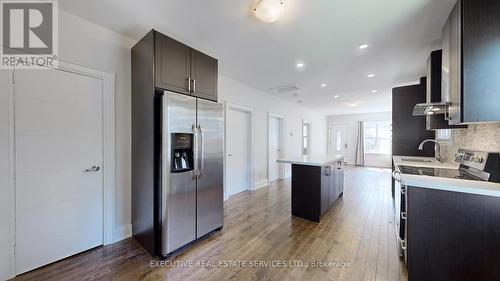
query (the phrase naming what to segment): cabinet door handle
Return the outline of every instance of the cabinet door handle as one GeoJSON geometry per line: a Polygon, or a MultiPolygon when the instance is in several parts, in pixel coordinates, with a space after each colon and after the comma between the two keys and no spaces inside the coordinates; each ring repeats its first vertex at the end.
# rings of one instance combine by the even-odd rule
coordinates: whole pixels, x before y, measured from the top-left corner
{"type": "Polygon", "coordinates": [[[401,248],[404,250],[408,249],[407,248],[407,244],[406,240],[402,240],[401,243],[401,248]]]}
{"type": "Polygon", "coordinates": [[[328,165],[325,169],[325,176],[330,176],[331,174],[331,167],[329,166],[328,165]]]}
{"type": "Polygon", "coordinates": [[[406,220],[407,218],[407,213],[405,212],[401,212],[401,219],[406,220]]]}
{"type": "Polygon", "coordinates": [[[196,92],[196,79],[193,79],[193,92],[196,92]]]}
{"type": "Polygon", "coordinates": [[[191,92],[191,77],[186,78],[188,79],[188,92],[191,92]]]}

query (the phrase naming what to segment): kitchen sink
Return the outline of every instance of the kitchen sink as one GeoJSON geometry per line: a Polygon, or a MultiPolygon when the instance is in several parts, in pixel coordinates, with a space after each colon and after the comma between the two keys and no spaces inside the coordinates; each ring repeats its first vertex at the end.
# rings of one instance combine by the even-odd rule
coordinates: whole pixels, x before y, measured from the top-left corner
{"type": "Polygon", "coordinates": [[[429,159],[412,158],[401,158],[401,161],[407,162],[411,162],[428,163],[432,163],[433,161],[429,159]]]}

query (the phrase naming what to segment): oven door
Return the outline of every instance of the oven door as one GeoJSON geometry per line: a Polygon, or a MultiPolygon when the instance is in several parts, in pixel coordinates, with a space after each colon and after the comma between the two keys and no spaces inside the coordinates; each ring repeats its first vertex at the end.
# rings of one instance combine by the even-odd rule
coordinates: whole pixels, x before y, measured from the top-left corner
{"type": "Polygon", "coordinates": [[[398,253],[400,257],[404,256],[404,250],[403,246],[405,246],[403,242],[405,238],[406,215],[405,210],[406,210],[405,195],[405,188],[401,181],[400,171],[396,169],[393,173],[393,177],[395,181],[395,206],[394,204],[395,212],[395,229],[398,248],[398,253]]]}

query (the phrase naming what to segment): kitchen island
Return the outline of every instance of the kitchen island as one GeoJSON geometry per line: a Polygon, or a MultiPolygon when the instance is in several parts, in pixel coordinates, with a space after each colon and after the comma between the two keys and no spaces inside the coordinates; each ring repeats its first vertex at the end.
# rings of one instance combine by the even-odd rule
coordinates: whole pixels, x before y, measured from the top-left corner
{"type": "Polygon", "coordinates": [[[292,168],[291,201],[291,209],[292,215],[312,221],[319,222],[322,215],[335,203],[337,199],[343,195],[344,187],[344,178],[343,167],[344,157],[339,155],[310,155],[308,156],[300,156],[277,160],[278,163],[282,163],[291,164],[292,168]]]}

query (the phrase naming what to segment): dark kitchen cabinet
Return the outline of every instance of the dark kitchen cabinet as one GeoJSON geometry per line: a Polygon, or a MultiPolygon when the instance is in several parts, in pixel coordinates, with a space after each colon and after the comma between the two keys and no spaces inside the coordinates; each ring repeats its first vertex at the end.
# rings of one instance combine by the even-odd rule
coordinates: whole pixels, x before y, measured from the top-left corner
{"type": "Polygon", "coordinates": [[[500,280],[500,239],[500,201],[499,197],[409,186],[407,190],[407,241],[408,281],[447,281],[468,280],[481,281],[500,280]]]}
{"type": "Polygon", "coordinates": [[[191,67],[190,63],[191,59],[191,48],[179,42],[160,33],[156,32],[155,35],[155,77],[156,87],[185,94],[191,94],[190,87],[191,67]]]}
{"type": "Polygon", "coordinates": [[[150,67],[154,69],[154,86],[160,90],[166,90],[210,100],[217,101],[218,97],[218,60],[188,46],[156,31],[152,30],[153,38],[147,37],[140,40],[153,40],[152,44],[147,45],[154,45],[153,60],[155,64],[150,67]]]}
{"type": "Polygon", "coordinates": [[[192,90],[192,95],[198,97],[207,99],[217,101],[218,75],[218,61],[215,59],[196,50],[192,49],[191,52],[191,68],[192,90]]]}
{"type": "Polygon", "coordinates": [[[392,149],[393,155],[406,156],[424,156],[431,157],[435,156],[433,146],[425,146],[423,151],[418,150],[419,144],[426,139],[435,139],[435,132],[426,130],[426,120],[425,116],[412,116],[413,109],[416,104],[426,102],[426,78],[421,78],[421,84],[394,88],[392,95],[392,135],[393,133],[392,149]]]}
{"type": "Polygon", "coordinates": [[[498,38],[500,38],[500,0],[459,0],[450,15],[443,29],[442,46],[443,46],[442,89],[443,101],[449,101],[451,104],[449,112],[450,124],[500,121],[500,110],[498,110],[498,100],[500,100],[500,53],[498,49],[498,38]]]}
{"type": "Polygon", "coordinates": [[[292,192],[291,201],[291,205],[292,215],[316,222],[320,222],[320,217],[332,207],[342,194],[344,183],[342,160],[323,166],[312,166],[308,165],[292,164],[292,184],[291,188],[292,192]]]}
{"type": "MultiPolygon", "coordinates": [[[[426,98],[426,103],[439,103],[444,102],[442,98],[442,74],[443,50],[434,50],[430,55],[427,62],[427,75],[426,98]]],[[[467,125],[450,125],[447,119],[445,114],[436,114],[432,115],[426,115],[426,130],[449,129],[454,129],[467,128],[467,125]]]]}

